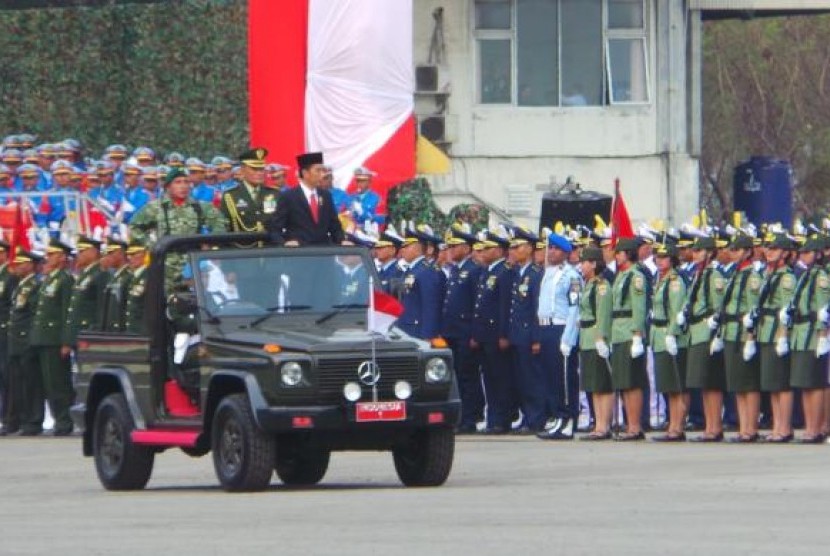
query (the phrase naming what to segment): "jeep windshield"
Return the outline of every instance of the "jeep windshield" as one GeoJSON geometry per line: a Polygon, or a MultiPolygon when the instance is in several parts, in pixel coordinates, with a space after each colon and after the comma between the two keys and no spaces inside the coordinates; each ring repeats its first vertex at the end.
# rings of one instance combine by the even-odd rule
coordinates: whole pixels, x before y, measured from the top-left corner
{"type": "Polygon", "coordinates": [[[363,248],[310,249],[283,248],[279,249],[240,249],[200,252],[192,256],[191,262],[200,305],[204,308],[204,313],[220,318],[223,323],[244,328],[270,327],[308,327],[323,326],[337,328],[366,327],[370,279],[375,280],[373,264],[363,248]]]}

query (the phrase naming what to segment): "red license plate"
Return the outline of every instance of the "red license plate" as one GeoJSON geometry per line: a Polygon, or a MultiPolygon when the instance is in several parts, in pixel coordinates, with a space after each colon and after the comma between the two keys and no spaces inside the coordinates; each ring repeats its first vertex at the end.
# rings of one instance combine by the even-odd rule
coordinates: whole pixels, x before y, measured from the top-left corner
{"type": "Polygon", "coordinates": [[[356,422],[362,422],[402,421],[406,419],[406,405],[404,401],[383,401],[381,402],[362,402],[356,403],[356,422]]]}

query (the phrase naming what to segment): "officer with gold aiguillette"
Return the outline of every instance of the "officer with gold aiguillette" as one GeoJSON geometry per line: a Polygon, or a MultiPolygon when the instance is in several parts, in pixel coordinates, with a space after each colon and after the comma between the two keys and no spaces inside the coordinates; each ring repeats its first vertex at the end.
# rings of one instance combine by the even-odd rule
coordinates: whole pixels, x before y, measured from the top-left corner
{"type": "Polygon", "coordinates": [[[239,157],[241,163],[240,172],[240,178],[235,185],[224,192],[220,209],[228,222],[229,230],[237,232],[260,232],[265,230],[264,220],[276,211],[279,195],[279,190],[265,185],[265,171],[267,150],[263,148],[254,148],[242,153],[239,157]]]}

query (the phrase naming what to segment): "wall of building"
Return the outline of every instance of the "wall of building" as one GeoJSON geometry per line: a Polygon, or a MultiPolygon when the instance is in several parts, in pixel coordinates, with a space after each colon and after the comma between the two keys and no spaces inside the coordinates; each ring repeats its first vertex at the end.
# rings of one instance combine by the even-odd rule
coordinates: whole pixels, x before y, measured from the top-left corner
{"type": "MultiPolygon", "coordinates": [[[[552,175],[561,182],[571,175],[587,189],[611,193],[615,179],[620,178],[632,217],[640,219],[663,218],[680,221],[697,211],[697,159],[688,153],[686,106],[686,52],[676,53],[678,41],[682,50],[685,46],[685,29],[676,29],[677,15],[670,0],[650,0],[647,11],[649,35],[648,63],[650,70],[651,103],[647,105],[555,108],[495,106],[476,104],[475,42],[472,30],[472,0],[414,0],[415,64],[427,64],[433,28],[433,10],[442,7],[446,50],[445,67],[450,88],[447,106],[448,132],[453,169],[451,175],[430,177],[441,204],[454,202],[466,191],[497,207],[507,208],[508,190],[517,185],[525,185],[534,197],[541,199],[542,192],[536,184],[548,184],[552,175]],[[673,58],[667,58],[670,41],[674,47],[673,58]],[[683,105],[668,124],[680,101],[683,105]]],[[[540,203],[532,203],[536,207],[532,213],[515,219],[532,224],[538,219],[540,203]]]]}

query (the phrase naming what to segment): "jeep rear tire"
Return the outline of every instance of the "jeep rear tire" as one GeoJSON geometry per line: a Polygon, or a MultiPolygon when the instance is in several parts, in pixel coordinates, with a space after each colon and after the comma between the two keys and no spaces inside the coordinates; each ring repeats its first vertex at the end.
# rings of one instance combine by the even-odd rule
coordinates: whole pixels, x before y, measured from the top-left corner
{"type": "Polygon", "coordinates": [[[235,492],[264,490],[269,484],[273,473],[274,459],[274,439],[261,431],[255,422],[248,398],[245,394],[232,394],[222,399],[216,410],[212,427],[211,442],[215,472],[223,488],[227,491],[235,492]]]}
{"type": "Polygon", "coordinates": [[[326,474],[330,459],[330,451],[323,449],[308,449],[298,448],[290,445],[281,445],[278,441],[276,450],[275,463],[275,470],[278,477],[287,486],[308,486],[318,484],[326,474]]]}
{"type": "Polygon", "coordinates": [[[117,393],[106,396],[100,403],[96,411],[93,426],[93,454],[97,474],[102,485],[109,490],[136,490],[143,489],[151,476],[154,460],[154,451],[150,448],[133,444],[130,436],[135,427],[123,394],[117,393]]]}
{"type": "Polygon", "coordinates": [[[393,449],[393,457],[396,471],[403,484],[407,486],[438,486],[444,483],[448,477],[451,470],[453,461],[455,440],[453,428],[445,427],[419,430],[415,432],[406,443],[393,449]]]}

